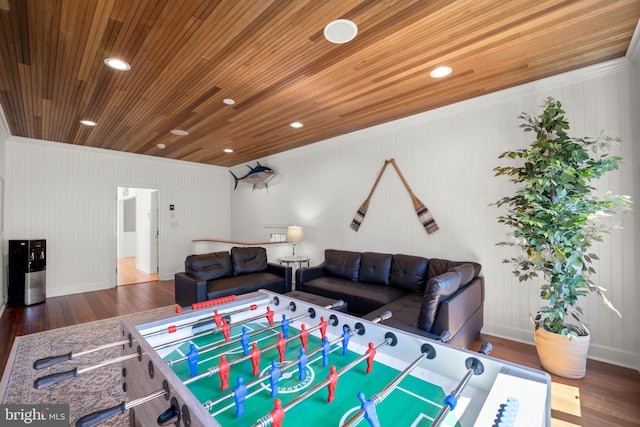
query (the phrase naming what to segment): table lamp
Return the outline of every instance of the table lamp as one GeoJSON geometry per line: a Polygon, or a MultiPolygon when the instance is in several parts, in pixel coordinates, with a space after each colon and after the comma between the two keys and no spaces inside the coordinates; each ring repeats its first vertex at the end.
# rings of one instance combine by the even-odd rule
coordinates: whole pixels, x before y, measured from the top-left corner
{"type": "Polygon", "coordinates": [[[302,227],[298,226],[289,226],[287,229],[287,242],[292,243],[293,243],[293,251],[292,256],[295,256],[295,248],[296,244],[301,242],[303,236],[302,231],[302,227]]]}

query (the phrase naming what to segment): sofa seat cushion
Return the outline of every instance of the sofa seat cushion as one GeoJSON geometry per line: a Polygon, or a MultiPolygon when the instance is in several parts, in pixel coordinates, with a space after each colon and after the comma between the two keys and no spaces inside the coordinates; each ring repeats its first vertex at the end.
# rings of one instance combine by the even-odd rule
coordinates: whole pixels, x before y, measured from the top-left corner
{"type": "Polygon", "coordinates": [[[359,273],[361,262],[362,254],[358,252],[354,252],[328,249],[325,252],[324,270],[330,275],[349,280],[357,281],[359,277],[359,273]]]}
{"type": "Polygon", "coordinates": [[[203,280],[211,280],[232,275],[232,263],[228,252],[224,251],[221,252],[217,252],[205,254],[191,255],[185,259],[185,270],[186,272],[203,280]]]}
{"type": "Polygon", "coordinates": [[[425,287],[425,279],[429,261],[428,259],[421,257],[397,254],[393,256],[390,274],[390,286],[404,289],[409,292],[423,292],[425,287]]]}
{"type": "Polygon", "coordinates": [[[379,253],[365,252],[362,255],[358,281],[381,285],[389,285],[389,280],[392,261],[392,255],[379,253]]]}
{"type": "Polygon", "coordinates": [[[282,293],[286,292],[286,284],[284,278],[275,274],[266,272],[260,272],[251,274],[221,278],[207,283],[207,300],[235,294],[243,294],[256,291],[263,288],[268,288],[276,292],[282,293]]]}
{"type": "Polygon", "coordinates": [[[399,298],[405,294],[403,290],[386,286],[375,286],[362,282],[356,282],[332,276],[324,276],[305,283],[300,290],[304,292],[312,293],[334,299],[341,299],[348,303],[349,308],[349,312],[358,315],[363,315],[369,312],[393,301],[399,298]]]}
{"type": "Polygon", "coordinates": [[[267,258],[266,249],[262,247],[233,247],[231,250],[231,258],[233,265],[233,271],[235,276],[263,271],[267,269],[267,258]]]}
{"type": "Polygon", "coordinates": [[[459,289],[461,281],[461,276],[455,272],[450,271],[429,280],[426,287],[423,297],[423,301],[418,318],[418,327],[431,333],[440,301],[441,300],[453,294],[459,289]]]}
{"type": "Polygon", "coordinates": [[[386,311],[391,311],[392,316],[389,320],[384,321],[384,325],[393,326],[388,322],[398,323],[416,328],[418,325],[418,317],[423,298],[422,294],[416,293],[410,293],[363,316],[364,319],[368,320],[372,320],[379,316],[386,311]]]}

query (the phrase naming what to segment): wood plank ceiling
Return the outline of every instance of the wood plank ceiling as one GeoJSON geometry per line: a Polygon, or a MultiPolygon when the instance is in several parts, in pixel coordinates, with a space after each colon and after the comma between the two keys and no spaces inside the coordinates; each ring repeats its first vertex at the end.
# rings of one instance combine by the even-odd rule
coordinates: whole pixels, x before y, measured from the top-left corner
{"type": "Polygon", "coordinates": [[[0,101],[13,135],[224,166],[234,165],[388,121],[588,65],[625,56],[640,15],[640,0],[512,0],[395,0],[13,0],[0,0],[0,101]],[[347,44],[332,44],[322,36],[326,23],[340,18],[352,20],[358,27],[357,37],[347,44]],[[106,57],[120,58],[131,64],[131,71],[117,71],[104,66],[106,57]],[[428,72],[441,64],[453,67],[453,74],[442,79],[431,79],[428,72]],[[81,118],[98,122],[96,127],[80,125],[81,118]],[[189,131],[187,136],[172,135],[173,128],[189,131]],[[297,130],[288,125],[297,120],[305,125],[297,130]],[[225,97],[236,100],[234,106],[223,103],[225,97]]]}

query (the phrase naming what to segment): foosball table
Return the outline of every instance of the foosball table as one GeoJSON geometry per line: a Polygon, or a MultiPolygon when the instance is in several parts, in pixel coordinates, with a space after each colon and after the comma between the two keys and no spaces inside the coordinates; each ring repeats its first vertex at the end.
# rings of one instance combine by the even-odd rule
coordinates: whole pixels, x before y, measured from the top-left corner
{"type": "Polygon", "coordinates": [[[323,307],[283,295],[262,291],[195,305],[169,318],[153,319],[135,324],[123,320],[122,380],[127,399],[119,405],[81,417],[75,426],[96,425],[115,414],[129,410],[131,425],[148,427],[154,425],[187,426],[368,426],[550,426],[550,378],[546,373],[493,358],[487,355],[456,348],[440,342],[385,326],[384,318],[368,321],[334,310],[341,302],[323,307]]]}

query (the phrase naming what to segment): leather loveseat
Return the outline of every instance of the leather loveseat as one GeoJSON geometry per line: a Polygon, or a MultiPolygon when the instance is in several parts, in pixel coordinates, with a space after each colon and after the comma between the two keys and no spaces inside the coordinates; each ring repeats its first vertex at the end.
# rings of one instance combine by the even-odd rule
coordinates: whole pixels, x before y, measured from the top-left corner
{"type": "Polygon", "coordinates": [[[470,347],[482,328],[483,322],[484,278],[480,275],[481,265],[474,262],[460,262],[398,254],[394,255],[370,252],[363,253],[328,249],[325,253],[325,260],[320,266],[297,269],[296,274],[296,290],[335,299],[341,299],[348,303],[349,312],[370,320],[389,309],[394,315],[384,324],[431,338],[437,338],[446,331],[450,333],[448,343],[460,347],[470,347]]]}
{"type": "Polygon", "coordinates": [[[292,288],[292,268],[273,263],[268,263],[265,247],[233,247],[230,252],[225,251],[188,256],[185,261],[185,272],[175,273],[175,302],[181,306],[189,306],[195,303],[232,295],[248,293],[261,289],[265,289],[280,293],[290,292],[292,288]]]}

